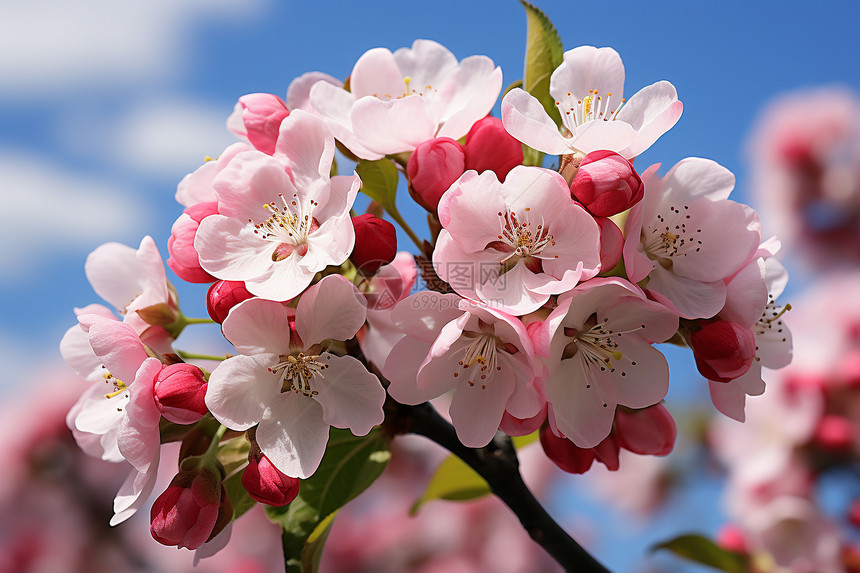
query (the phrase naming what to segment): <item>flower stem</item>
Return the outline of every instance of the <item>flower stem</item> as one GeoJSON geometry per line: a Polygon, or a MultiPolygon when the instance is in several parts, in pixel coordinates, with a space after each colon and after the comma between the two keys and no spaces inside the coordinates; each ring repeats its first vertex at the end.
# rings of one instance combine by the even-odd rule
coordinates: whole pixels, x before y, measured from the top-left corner
{"type": "Polygon", "coordinates": [[[199,354],[180,350],[176,350],[176,354],[183,359],[213,360],[218,361],[222,361],[226,360],[226,357],[201,354],[199,354]]]}
{"type": "Polygon", "coordinates": [[[519,461],[510,438],[499,432],[490,444],[480,449],[468,448],[460,442],[452,425],[442,418],[428,402],[417,406],[396,405],[401,416],[409,418],[411,422],[409,431],[426,437],[447,449],[459,457],[487,481],[493,492],[513,511],[533,540],[539,544],[569,572],[584,573],[610,573],[607,569],[555,522],[525,484],[519,471],[519,461]]]}
{"type": "Polygon", "coordinates": [[[228,428],[221,424],[213,437],[211,442],[207,450],[202,457],[208,459],[215,459],[218,449],[221,440],[225,434],[228,428]]]}
{"type": "Polygon", "coordinates": [[[423,252],[424,248],[423,242],[405,221],[395,206],[393,205],[386,205],[386,210],[392,218],[407,234],[420,251],[418,252],[423,252]]]}

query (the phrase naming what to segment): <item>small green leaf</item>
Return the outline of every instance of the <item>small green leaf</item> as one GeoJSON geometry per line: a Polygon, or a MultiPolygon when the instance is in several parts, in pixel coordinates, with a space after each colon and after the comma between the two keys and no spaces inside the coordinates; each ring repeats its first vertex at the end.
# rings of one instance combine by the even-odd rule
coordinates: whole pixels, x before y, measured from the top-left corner
{"type": "Polygon", "coordinates": [[[321,522],[314,530],[308,538],[306,543],[302,551],[302,562],[304,571],[317,571],[320,563],[325,543],[333,525],[336,516],[338,512],[333,512],[321,522]]]}
{"type": "Polygon", "coordinates": [[[218,459],[224,468],[226,474],[229,475],[247,463],[250,444],[244,435],[243,435],[220,444],[217,454],[218,459]]]}
{"type": "Polygon", "coordinates": [[[389,159],[381,159],[376,161],[359,160],[356,169],[361,181],[361,192],[379,203],[387,210],[395,206],[394,200],[398,182],[398,171],[394,164],[389,159]]]}
{"type": "Polygon", "coordinates": [[[563,61],[563,46],[557,31],[550,20],[542,11],[525,0],[520,0],[527,14],[527,33],[526,52],[523,79],[523,86],[525,90],[539,100],[547,112],[558,126],[561,122],[561,117],[552,97],[549,92],[550,80],[552,73],[563,61]]]}
{"type": "Polygon", "coordinates": [[[746,558],[741,554],[724,549],[709,539],[701,535],[693,534],[686,534],[658,544],[652,547],[652,552],[662,549],[668,550],[683,558],[729,573],[747,573],[749,569],[746,558]]]}
{"type": "Polygon", "coordinates": [[[544,155],[545,154],[524,144],[522,145],[523,151],[523,165],[530,166],[542,166],[544,155]]]}
{"type": "Polygon", "coordinates": [[[470,467],[457,456],[449,455],[438,467],[423,495],[413,505],[410,512],[413,516],[425,502],[438,499],[457,501],[477,499],[491,492],[489,484],[470,467]]]}
{"type": "Polygon", "coordinates": [[[301,481],[298,497],[286,507],[266,507],[269,519],[283,527],[282,537],[287,568],[287,572],[308,573],[315,572],[320,558],[315,554],[321,551],[327,534],[324,521],[334,519],[333,515],[344,505],[365,490],[382,472],[390,457],[389,438],[378,429],[363,437],[355,437],[349,431],[332,428],[326,452],[316,472],[309,478],[301,481]]]}
{"type": "Polygon", "coordinates": [[[233,520],[237,519],[253,507],[257,502],[250,497],[247,491],[241,483],[242,471],[239,471],[224,481],[224,485],[234,510],[233,520]]]}

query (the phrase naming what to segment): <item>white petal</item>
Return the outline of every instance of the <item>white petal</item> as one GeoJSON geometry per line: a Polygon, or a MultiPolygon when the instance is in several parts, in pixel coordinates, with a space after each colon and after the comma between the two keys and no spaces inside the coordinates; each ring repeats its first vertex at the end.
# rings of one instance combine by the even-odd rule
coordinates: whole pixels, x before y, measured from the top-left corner
{"type": "Polygon", "coordinates": [[[306,348],[327,339],[342,341],[350,340],[365,322],[366,316],[366,299],[351,282],[338,275],[330,275],[306,290],[299,301],[296,313],[296,328],[306,348]]]}
{"type": "Polygon", "coordinates": [[[222,324],[222,331],[226,339],[231,342],[239,352],[246,355],[267,354],[284,355],[289,354],[290,346],[290,331],[288,323],[288,310],[282,303],[258,298],[253,298],[242,302],[234,307],[222,324]]]}
{"type": "Polygon", "coordinates": [[[330,426],[322,419],[322,407],[318,402],[310,398],[290,392],[278,395],[271,401],[257,429],[256,438],[263,452],[280,471],[290,476],[305,479],[314,473],[318,467],[324,453],[328,439],[330,426]]]}
{"type": "Polygon", "coordinates": [[[516,88],[507,93],[502,102],[501,117],[506,131],[518,140],[539,151],[553,155],[559,155],[571,152],[568,141],[560,134],[556,125],[538,100],[520,88],[516,88]]]}
{"type": "Polygon", "coordinates": [[[382,406],[385,400],[385,392],[378,378],[367,371],[363,364],[351,356],[337,356],[325,352],[319,359],[327,366],[322,380],[314,379],[313,386],[319,393],[315,398],[323,408],[323,421],[338,428],[348,428],[357,436],[366,435],[372,427],[382,423],[384,417],[382,406]]]}
{"type": "Polygon", "coordinates": [[[259,422],[263,417],[267,405],[279,395],[279,376],[267,369],[278,362],[278,356],[270,354],[263,354],[251,357],[240,355],[229,358],[219,365],[211,374],[205,398],[206,404],[212,414],[223,424],[234,430],[246,430],[259,422]]]}

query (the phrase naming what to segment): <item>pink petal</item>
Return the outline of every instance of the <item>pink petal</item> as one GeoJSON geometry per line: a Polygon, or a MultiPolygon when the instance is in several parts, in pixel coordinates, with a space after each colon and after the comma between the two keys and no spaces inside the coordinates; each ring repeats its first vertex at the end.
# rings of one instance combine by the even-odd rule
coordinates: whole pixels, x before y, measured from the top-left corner
{"type": "Polygon", "coordinates": [[[683,105],[678,99],[676,90],[672,84],[666,81],[660,81],[642,89],[631,97],[618,113],[616,120],[631,125],[637,132],[635,139],[621,154],[626,157],[635,157],[651,146],[657,139],[676,124],[682,113],[683,105]]]}
{"type": "Polygon", "coordinates": [[[247,355],[266,354],[285,355],[290,353],[290,332],[288,324],[288,309],[281,303],[257,298],[253,298],[241,302],[232,309],[222,324],[222,331],[224,335],[240,353],[247,355]]]}
{"type": "Polygon", "coordinates": [[[459,317],[464,313],[458,308],[462,298],[454,294],[444,294],[433,291],[421,291],[400,301],[391,312],[391,319],[397,327],[410,337],[426,342],[428,346],[434,342],[444,325],[459,317]]]}
{"type": "Polygon", "coordinates": [[[343,84],[341,81],[327,74],[320,72],[308,72],[292,80],[287,90],[286,101],[288,109],[292,111],[301,110],[312,112],[313,108],[310,101],[310,93],[312,86],[318,82],[324,82],[329,84],[338,88],[342,88],[343,84]]]}
{"type": "Polygon", "coordinates": [[[294,186],[306,193],[310,185],[319,180],[325,181],[329,180],[335,145],[333,136],[322,120],[303,110],[296,110],[282,121],[275,149],[274,157],[286,163],[292,173],[294,186]]]}
{"type": "Polygon", "coordinates": [[[444,46],[432,40],[420,39],[414,41],[411,48],[401,48],[394,52],[393,58],[401,75],[401,81],[403,76],[409,76],[412,80],[411,88],[419,89],[429,84],[432,88],[439,89],[444,79],[456,71],[458,64],[456,57],[444,46]]]}
{"type": "Polygon", "coordinates": [[[691,157],[682,160],[672,167],[662,180],[662,192],[661,201],[666,202],[691,203],[695,198],[705,197],[714,201],[727,199],[735,183],[735,178],[732,172],[714,161],[701,158],[691,157]]]}
{"type": "Polygon", "coordinates": [[[500,211],[503,216],[507,208],[501,195],[502,187],[493,171],[489,170],[479,175],[473,171],[469,171],[459,178],[440,199],[438,207],[439,218],[442,225],[458,243],[460,247],[468,252],[482,251],[489,241],[495,239],[501,228],[500,211]]]}
{"type": "Polygon", "coordinates": [[[502,72],[487,56],[472,56],[464,59],[460,64],[456,72],[450,75],[440,91],[454,91],[453,96],[447,105],[437,137],[449,137],[456,139],[465,136],[474,123],[488,114],[492,109],[501,90],[502,84],[502,72]]]}
{"type": "Polygon", "coordinates": [[[141,366],[130,389],[130,400],[126,407],[126,414],[117,434],[118,446],[124,458],[140,472],[145,473],[149,472],[153,464],[157,465],[160,448],[159,421],[161,417],[153,396],[155,379],[162,368],[161,362],[155,358],[148,358],[141,366]]]}
{"type": "Polygon", "coordinates": [[[669,387],[669,372],[667,360],[658,350],[634,336],[622,336],[619,349],[622,353],[622,360],[612,363],[616,372],[605,371],[596,376],[604,379],[596,381],[601,392],[611,384],[614,389],[612,396],[616,403],[635,409],[645,408],[657,403],[665,397],[669,387]],[[611,382],[607,385],[603,381],[611,378],[611,382]]]}
{"type": "Polygon", "coordinates": [[[362,144],[373,151],[382,154],[395,154],[412,150],[424,141],[435,137],[436,123],[429,118],[425,110],[425,102],[422,97],[414,95],[394,100],[384,101],[371,96],[359,99],[353,106],[350,117],[355,134],[359,134],[362,144]]]}
{"type": "Polygon", "coordinates": [[[514,390],[516,384],[513,372],[503,370],[492,374],[484,381],[476,380],[474,386],[462,381],[454,393],[449,411],[454,427],[461,442],[468,447],[482,447],[488,444],[498,430],[506,405],[514,390]]]}
{"type": "Polygon", "coordinates": [[[501,116],[505,129],[514,137],[529,146],[539,151],[553,155],[559,155],[571,152],[567,140],[559,133],[558,128],[538,100],[520,88],[514,88],[502,99],[501,116]]]}
{"type": "Polygon", "coordinates": [[[667,298],[675,307],[681,316],[685,318],[708,318],[714,316],[725,305],[726,287],[724,281],[703,282],[682,277],[672,273],[657,265],[650,275],[648,289],[659,293],[667,298]]]}
{"type": "Polygon", "coordinates": [[[271,401],[257,429],[256,438],[263,452],[282,473],[302,479],[309,477],[315,472],[325,451],[328,440],[330,425],[323,420],[322,406],[315,400],[292,392],[276,395],[271,401]]]}
{"type": "Polygon", "coordinates": [[[589,90],[596,90],[600,96],[606,98],[611,93],[609,100],[609,109],[615,109],[621,102],[623,92],[625,75],[623,63],[617,52],[611,48],[596,48],[592,46],[580,46],[564,53],[563,62],[552,74],[550,84],[550,92],[557,101],[563,99],[567,92],[572,92],[573,96],[580,100],[589,95],[589,90]]]}
{"type": "Polygon", "coordinates": [[[374,48],[364,53],[357,61],[350,76],[350,90],[356,99],[366,96],[379,97],[387,96],[394,98],[404,94],[406,86],[401,72],[392,53],[387,48],[374,48]]]}
{"type": "Polygon", "coordinates": [[[232,429],[243,431],[253,426],[262,419],[267,407],[280,391],[278,375],[267,370],[279,361],[277,354],[263,354],[252,357],[240,355],[229,358],[219,365],[212,373],[209,380],[205,401],[211,413],[223,424],[232,429]]]}
{"type": "Polygon", "coordinates": [[[220,215],[212,215],[202,220],[194,240],[194,246],[198,253],[201,267],[212,275],[224,280],[239,280],[243,281],[260,276],[269,270],[273,262],[271,257],[275,244],[259,238],[245,221],[220,215]]]}
{"type": "Polygon", "coordinates": [[[318,82],[311,88],[310,101],[315,113],[323,118],[336,139],[342,143],[353,153],[363,159],[377,160],[385,156],[370,150],[356,137],[352,130],[352,122],[350,114],[357,97],[343,89],[334,86],[326,82],[318,82]]]}
{"type": "MultiPolygon", "coordinates": [[[[244,224],[251,220],[258,223],[267,220],[271,214],[264,206],[272,201],[281,206],[280,194],[289,201],[297,191],[283,163],[264,153],[257,151],[248,151],[235,156],[214,179],[213,184],[218,202],[218,210],[221,215],[237,219],[244,224]]],[[[204,218],[205,222],[214,216],[204,218]]],[[[284,122],[293,117],[292,113],[284,122]]]]}
{"type": "Polygon", "coordinates": [[[352,283],[338,275],[330,275],[307,289],[300,299],[296,312],[296,327],[299,335],[307,347],[328,339],[343,341],[351,339],[365,322],[366,316],[366,301],[364,297],[352,283]]]}
{"type": "Polygon", "coordinates": [[[739,381],[736,379],[726,383],[710,381],[708,383],[712,402],[718,411],[731,418],[740,422],[745,422],[745,408],[746,394],[743,390],[739,381]]]}
{"type": "Polygon", "coordinates": [[[382,423],[384,417],[382,408],[386,394],[378,378],[367,371],[363,364],[351,356],[336,356],[325,352],[320,359],[327,367],[324,373],[325,379],[314,382],[314,387],[319,393],[315,399],[321,404],[323,412],[322,417],[326,423],[339,428],[348,428],[357,436],[366,435],[374,426],[382,423]]]}
{"type": "Polygon", "coordinates": [[[87,331],[89,340],[94,353],[113,376],[131,385],[137,370],[147,357],[146,351],[136,332],[129,326],[115,320],[96,315],[83,315],[78,318],[87,331]]]}
{"type": "Polygon", "coordinates": [[[605,402],[592,382],[590,389],[585,386],[590,383],[590,374],[586,374],[586,367],[580,358],[575,357],[566,361],[562,368],[549,376],[546,386],[547,400],[552,406],[555,422],[559,430],[580,448],[591,448],[596,446],[610,433],[614,417],[615,405],[605,402]]]}

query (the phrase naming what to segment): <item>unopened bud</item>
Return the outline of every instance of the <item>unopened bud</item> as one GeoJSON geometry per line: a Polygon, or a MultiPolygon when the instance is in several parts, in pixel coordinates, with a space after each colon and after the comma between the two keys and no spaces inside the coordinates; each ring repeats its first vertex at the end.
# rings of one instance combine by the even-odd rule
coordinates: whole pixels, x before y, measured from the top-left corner
{"type": "Polygon", "coordinates": [[[206,301],[208,314],[215,322],[221,324],[227,316],[230,310],[239,303],[255,296],[249,292],[242,281],[219,281],[212,284],[207,293],[207,297],[206,301]]]}
{"type": "Polygon", "coordinates": [[[677,433],[675,421],[667,409],[661,403],[653,406],[637,410],[618,408],[615,415],[614,435],[620,446],[637,454],[661,456],[668,455],[673,449],[677,433]]]}
{"type": "Polygon", "coordinates": [[[690,337],[690,345],[693,351],[697,367],[700,373],[710,381],[727,382],[740,376],[748,371],[755,357],[756,348],[754,335],[750,329],[732,322],[717,319],[701,321],[701,329],[692,333],[690,337]]]}
{"type": "Polygon", "coordinates": [[[540,430],[540,442],[546,454],[559,468],[568,473],[583,474],[590,468],[594,461],[595,455],[593,449],[585,449],[577,447],[574,443],[566,438],[557,436],[547,427],[540,430]]]}
{"type": "Polygon", "coordinates": [[[171,422],[184,425],[196,423],[208,410],[205,404],[205,393],[208,385],[201,369],[195,365],[183,363],[169,365],[163,368],[156,379],[154,387],[154,394],[155,402],[163,417],[171,422]]]}
{"type": "Polygon", "coordinates": [[[522,143],[513,137],[504,129],[501,119],[495,117],[487,116],[474,124],[466,136],[464,148],[465,156],[465,169],[481,172],[491,170],[495,172],[499,181],[503,182],[507,174],[516,166],[522,164],[523,158],[522,143]]]}
{"type": "Polygon", "coordinates": [[[181,548],[196,549],[219,533],[232,519],[233,509],[222,483],[222,475],[206,465],[192,470],[181,470],[173,479],[168,487],[154,502],[150,514],[151,525],[150,530],[154,539],[160,543],[181,548]]]}
{"type": "Polygon", "coordinates": [[[249,457],[249,465],[244,469],[241,479],[242,486],[248,491],[251,498],[266,505],[278,507],[286,505],[293,501],[299,491],[299,482],[297,478],[288,476],[278,470],[264,454],[260,453],[255,455],[253,451],[249,457]]]}
{"type": "Polygon", "coordinates": [[[443,137],[426,141],[420,144],[410,156],[407,165],[407,171],[410,181],[410,192],[414,200],[424,208],[432,213],[436,212],[440,198],[448,189],[465,171],[465,154],[461,145],[451,138],[443,137]]]}
{"type": "Polygon", "coordinates": [[[237,108],[241,108],[241,118],[244,128],[244,135],[256,149],[270,155],[274,153],[281,123],[290,114],[283,100],[276,95],[264,93],[254,93],[245,95],[239,98],[237,108]]]}
{"type": "Polygon", "coordinates": [[[851,421],[842,416],[831,414],[823,416],[819,421],[814,431],[813,439],[818,446],[830,452],[839,453],[845,453],[850,452],[854,444],[854,430],[851,421]]]}
{"type": "Polygon", "coordinates": [[[587,154],[581,163],[571,183],[571,195],[595,216],[606,217],[625,211],[641,200],[645,191],[640,178],[629,161],[615,152],[600,150],[587,154]]]}
{"type": "Polygon", "coordinates": [[[200,203],[187,208],[172,226],[171,236],[168,240],[168,250],[170,255],[166,262],[176,275],[187,282],[198,283],[207,283],[217,280],[200,266],[198,253],[194,247],[194,241],[200,222],[207,216],[218,213],[217,202],[200,203]]]}
{"type": "Polygon", "coordinates": [[[375,274],[380,267],[393,261],[397,251],[397,241],[395,228],[390,222],[367,213],[351,218],[355,231],[355,245],[350,259],[366,277],[375,274]]]}

